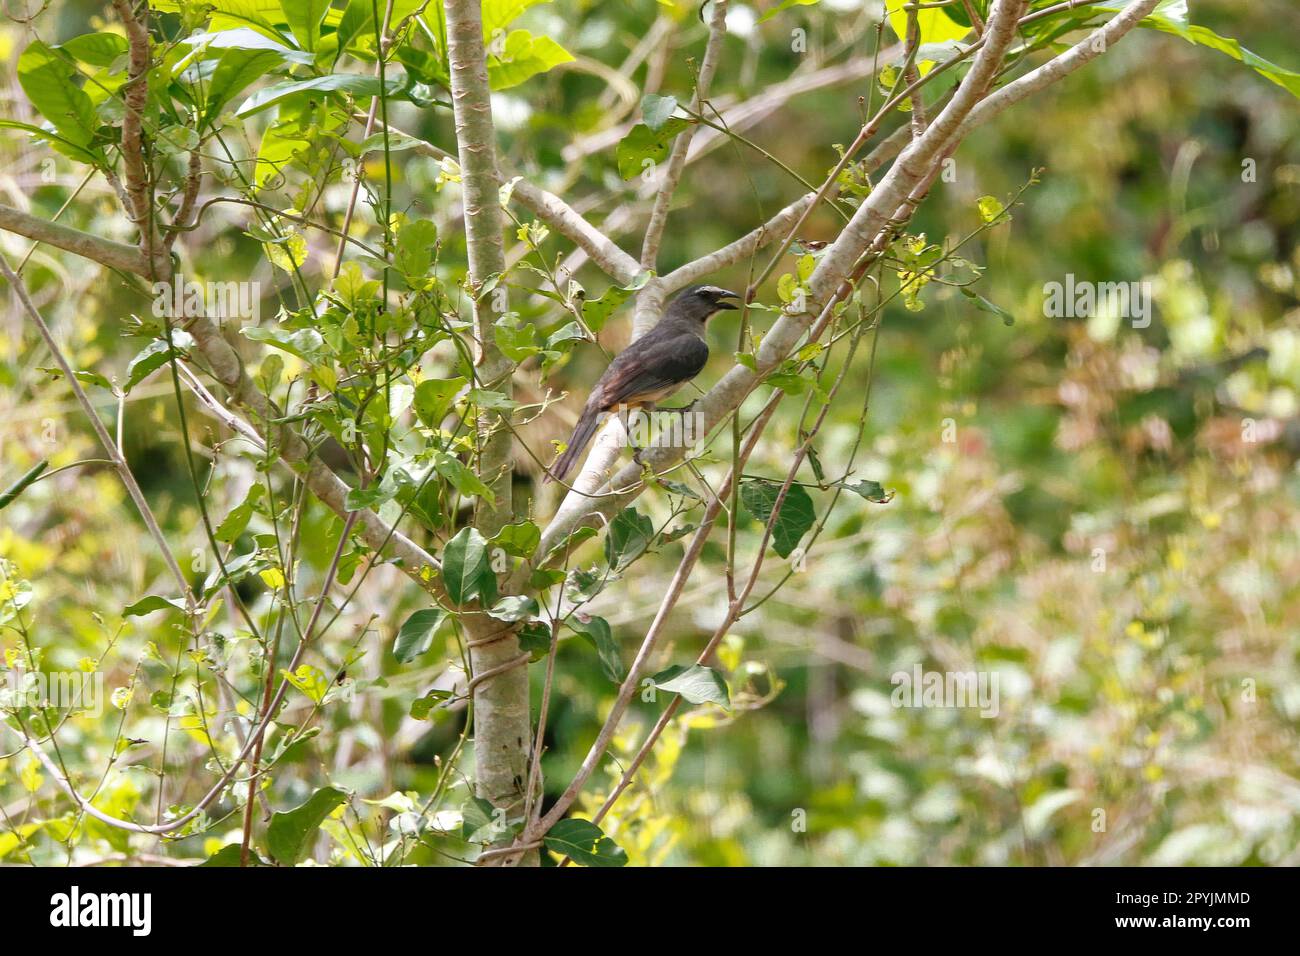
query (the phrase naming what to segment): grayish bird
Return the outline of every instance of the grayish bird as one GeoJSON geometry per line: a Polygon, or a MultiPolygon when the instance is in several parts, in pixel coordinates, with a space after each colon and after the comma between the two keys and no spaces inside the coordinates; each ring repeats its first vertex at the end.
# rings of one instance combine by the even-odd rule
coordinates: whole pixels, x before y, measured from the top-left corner
{"type": "Polygon", "coordinates": [[[721,300],[740,297],[736,293],[711,285],[689,287],[673,300],[658,323],[616,356],[595,384],[565,450],[544,480],[563,480],[589,443],[604,414],[620,408],[652,408],[698,374],[707,362],[709,351],[705,336],[706,321],[720,310],[735,310],[739,306],[721,300]]]}

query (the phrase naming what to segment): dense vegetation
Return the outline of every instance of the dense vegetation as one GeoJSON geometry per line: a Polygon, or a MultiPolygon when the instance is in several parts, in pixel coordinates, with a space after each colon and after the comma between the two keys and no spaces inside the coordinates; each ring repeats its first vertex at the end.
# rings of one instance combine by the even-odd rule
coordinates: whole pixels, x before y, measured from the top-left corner
{"type": "MultiPolygon", "coordinates": [[[[540,479],[609,355],[628,344],[642,275],[609,277],[519,196],[536,183],[555,191],[637,259],[660,168],[683,129],[696,137],[657,255],[660,276],[745,234],[826,178],[875,109],[951,53],[989,3],[949,3],[907,58],[907,16],[855,0],[731,3],[707,109],[691,106],[713,14],[684,1],[483,3],[506,235],[503,266],[472,273],[450,87],[447,20],[437,3],[153,2],[150,82],[135,83],[123,3],[51,2],[5,24],[0,249],[77,374],[69,381],[10,285],[0,356],[0,531],[0,863],[317,861],[343,865],[446,864],[505,845],[578,774],[648,629],[662,636],[608,751],[539,856],[591,864],[1300,863],[1299,493],[1300,489],[1300,76],[1285,69],[1300,16],[1288,0],[1194,2],[1188,30],[1176,2],[1087,66],[973,131],[841,312],[828,336],[771,370],[689,466],[670,469],[605,527],[571,530],[548,562],[534,553],[566,491],[540,479]],[[522,808],[485,791],[475,772],[469,643],[490,620],[507,624],[524,655],[531,732],[545,713],[537,791],[519,780],[522,808]],[[180,299],[158,303],[180,280],[256,288],[255,313],[224,322],[220,336],[255,396],[237,401],[180,299]],[[998,710],[897,706],[894,675],[916,669],[997,675],[998,710]],[[707,508],[776,387],[786,396],[746,462],[665,623],[653,623],[707,508]],[[1149,320],[1110,312],[1050,315],[1048,285],[1136,281],[1150,296],[1149,320]],[[74,381],[120,449],[189,591],[188,598],[74,395],[74,381]],[[88,260],[57,239],[34,244],[9,208],[120,245],[88,260]],[[98,700],[55,707],[31,693],[37,674],[85,674],[98,700]],[[493,295],[491,328],[513,388],[469,359],[493,295]],[[590,827],[667,706],[677,707],[625,793],[590,827]],[[138,203],[126,135],[133,107],[143,118],[145,201],[138,203]],[[229,772],[280,689],[255,760],[261,773],[229,772]],[[340,508],[321,498],[317,454],[349,487],[340,508]],[[132,832],[95,817],[58,785],[62,776],[101,814],[167,833],[132,832]],[[743,617],[726,623],[729,600],[763,556],[743,617]],[[503,441],[514,474],[480,466],[503,441]],[[360,509],[402,535],[373,534],[360,509]],[[839,81],[792,85],[839,66],[839,81]]],[[[712,320],[705,391],[753,355],[882,173],[849,161],[756,292],[753,307],[712,320]]],[[[1043,62],[1115,15],[1113,2],[1051,16],[1025,28],[1005,80],[1043,62]]],[[[743,291],[782,246],[773,244],[700,278],[743,291]]],[[[930,120],[952,98],[963,69],[948,70],[917,98],[930,120]]],[[[872,146],[916,117],[894,108],[872,146]]]]}

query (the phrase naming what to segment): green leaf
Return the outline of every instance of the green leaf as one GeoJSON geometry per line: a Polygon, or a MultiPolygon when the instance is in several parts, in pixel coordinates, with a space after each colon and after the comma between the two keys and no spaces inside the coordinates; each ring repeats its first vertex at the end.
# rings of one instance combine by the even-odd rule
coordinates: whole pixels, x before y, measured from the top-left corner
{"type": "Polygon", "coordinates": [[[462,818],[461,835],[462,839],[470,842],[483,843],[492,842],[500,835],[498,823],[500,816],[491,802],[483,798],[471,797],[461,808],[462,818]]]}
{"type": "Polygon", "coordinates": [[[290,47],[255,30],[246,27],[214,32],[194,34],[180,41],[188,45],[206,50],[238,50],[248,52],[273,52],[281,63],[295,63],[310,66],[314,61],[312,54],[290,47]]]}
{"type": "Polygon", "coordinates": [[[316,704],[322,704],[330,688],[330,681],[320,669],[308,664],[300,664],[292,673],[286,669],[280,669],[281,676],[290,684],[301,692],[316,704]]]}
{"type": "Polygon", "coordinates": [[[802,486],[791,484],[773,525],[771,519],[781,485],[768,481],[754,480],[742,482],[740,493],[742,502],[748,512],[765,525],[772,524],[771,540],[776,553],[782,557],[788,557],[804,534],[810,529],[815,520],[815,512],[811,498],[802,486]]]}
{"type": "Polygon", "coordinates": [[[1011,313],[964,285],[961,289],[962,294],[971,300],[975,307],[980,310],[1000,317],[1006,326],[1012,326],[1015,322],[1015,316],[1011,313]]]}
{"type": "Polygon", "coordinates": [[[206,88],[201,124],[210,124],[233,98],[265,74],[281,64],[282,58],[278,53],[262,50],[231,49],[223,53],[206,88]]]}
{"type": "Polygon", "coordinates": [[[539,612],[539,604],[534,598],[522,596],[507,596],[502,598],[491,608],[487,611],[488,615],[496,619],[512,623],[535,617],[539,612]]]}
{"type": "Polygon", "coordinates": [[[265,493],[265,486],[261,484],[252,484],[244,501],[230,511],[214,532],[214,536],[217,540],[230,545],[235,542],[245,530],[254,512],[256,504],[265,493]]]}
{"type": "Polygon", "coordinates": [[[453,696],[451,691],[434,689],[421,697],[417,698],[411,702],[408,712],[413,719],[420,720],[427,720],[435,707],[448,700],[453,696]]]}
{"type": "MultiPolygon", "coordinates": [[[[243,854],[241,843],[229,843],[197,866],[204,867],[233,868],[243,866],[242,859],[243,854]]],[[[257,853],[250,850],[247,865],[251,867],[267,865],[257,853]]]]}
{"type": "Polygon", "coordinates": [[[99,32],[80,35],[61,44],[56,45],[55,49],[61,49],[80,62],[107,69],[119,58],[127,54],[129,49],[128,41],[118,34],[99,32]]]}
{"type": "Polygon", "coordinates": [[[418,417],[426,427],[435,428],[439,427],[455,396],[467,381],[463,376],[447,379],[425,379],[416,386],[413,404],[418,417]]]}
{"type": "Polygon", "coordinates": [[[251,326],[241,329],[241,334],[253,341],[262,342],[297,356],[314,365],[324,362],[326,352],[326,345],[321,333],[314,329],[305,329],[289,332],[277,327],[265,327],[251,326]]]}
{"type": "Polygon", "coordinates": [[[621,569],[640,556],[654,539],[655,532],[653,523],[649,518],[638,513],[635,508],[628,508],[615,517],[611,522],[605,538],[605,557],[610,566],[616,569],[621,569]]]}
{"type": "Polygon", "coordinates": [[[30,43],[18,58],[17,69],[19,83],[38,112],[65,138],[78,147],[88,147],[94,138],[97,122],[92,100],[72,79],[77,74],[66,57],[40,41],[30,43]]]}
{"type": "Polygon", "coordinates": [[[543,838],[547,849],[568,857],[576,864],[591,867],[621,867],[627,864],[627,854],[595,824],[588,820],[566,818],[558,822],[543,838]]]}
{"type": "Polygon", "coordinates": [[[186,610],[186,605],[183,600],[178,598],[170,599],[155,595],[151,595],[124,608],[122,614],[124,618],[130,617],[143,616],[159,610],[186,610]]]}
{"type": "Polygon", "coordinates": [[[641,106],[644,123],[651,131],[659,131],[672,115],[678,105],[675,97],[652,94],[648,94],[642,97],[641,106]]]}
{"type": "MultiPolygon", "coordinates": [[[[1300,73],[1273,63],[1241,46],[1237,40],[1224,37],[1203,26],[1190,24],[1186,0],[1165,0],[1154,12],[1143,19],[1140,25],[1158,30],[1222,53],[1250,67],[1262,76],[1300,98],[1300,73]]],[[[1098,9],[1121,10],[1127,5],[1116,0],[1094,4],[1098,9]]]]}
{"type": "Polygon", "coordinates": [[[330,6],[330,0],[280,0],[280,4],[285,20],[301,46],[306,50],[312,51],[316,50],[320,34],[321,25],[330,6]]]}
{"type": "Polygon", "coordinates": [[[650,272],[643,272],[631,286],[627,287],[610,286],[598,299],[583,301],[582,312],[584,321],[593,332],[599,332],[605,325],[610,315],[649,280],[650,272]]]}
{"type": "Polygon", "coordinates": [[[835,486],[856,494],[869,502],[878,503],[888,503],[893,497],[893,493],[887,493],[879,482],[867,479],[859,480],[846,480],[835,482],[835,486]]]}
{"type": "Polygon", "coordinates": [[[538,526],[529,520],[505,525],[489,542],[492,549],[500,548],[513,557],[530,558],[540,543],[541,535],[538,526]]]}
{"type": "Polygon", "coordinates": [[[495,497],[490,487],[483,482],[473,470],[454,456],[443,453],[436,453],[435,468],[438,474],[445,478],[463,496],[478,496],[490,504],[495,504],[495,497]]]}
{"type": "Polygon", "coordinates": [[[820,0],[782,0],[779,4],[766,12],[759,18],[758,23],[762,23],[774,17],[780,13],[794,6],[806,6],[815,5],[820,0]]]}
{"type": "MultiPolygon", "coordinates": [[[[170,356],[169,343],[164,339],[157,339],[134,357],[127,367],[127,379],[122,392],[127,393],[156,370],[166,364],[170,356]]],[[[180,350],[187,348],[192,342],[190,334],[178,329],[172,332],[173,341],[180,350]]]]}
{"type": "Polygon", "coordinates": [[[726,708],[730,707],[729,689],[725,681],[714,669],[698,664],[687,666],[673,665],[650,678],[658,689],[678,694],[690,703],[712,702],[726,708]]]}
{"type": "Polygon", "coordinates": [[[497,31],[506,27],[528,9],[551,0],[482,0],[482,15],[483,35],[490,40],[497,31]]]}
{"type": "Polygon", "coordinates": [[[81,147],[52,130],[13,120],[0,119],[0,129],[14,129],[21,130],[50,145],[62,154],[80,162],[93,164],[102,161],[102,156],[95,151],[81,147]]]}
{"type": "Polygon", "coordinates": [[[548,71],[559,64],[572,61],[574,57],[559,44],[547,36],[534,36],[527,30],[520,29],[509,32],[498,56],[488,55],[489,82],[492,89],[498,91],[514,87],[534,76],[548,71]]]}
{"type": "Polygon", "coordinates": [[[324,820],[336,809],[347,801],[347,793],[333,787],[326,787],[315,792],[304,804],[290,811],[275,813],[269,825],[266,837],[267,848],[272,857],[282,865],[293,866],[305,859],[311,847],[311,843],[324,820]]]}
{"type": "MultiPolygon", "coordinates": [[[[309,93],[349,93],[358,98],[378,95],[381,89],[378,78],[356,74],[332,74],[325,76],[277,84],[258,91],[244,101],[236,111],[236,115],[243,117],[252,115],[300,94],[309,93]]],[[[399,89],[403,81],[400,77],[386,80],[385,88],[390,96],[399,89]]]]}
{"type": "Polygon", "coordinates": [[[648,163],[657,165],[667,158],[673,139],[683,130],[691,125],[689,120],[681,118],[668,118],[657,131],[642,123],[634,126],[619,143],[616,149],[616,158],[619,174],[623,179],[628,180],[640,175],[648,163]]]}
{"type": "Polygon", "coordinates": [[[602,670],[606,677],[615,683],[621,683],[623,678],[621,657],[618,646],[612,635],[611,629],[607,621],[601,617],[593,616],[584,621],[575,615],[570,615],[566,622],[569,628],[582,636],[596,649],[602,670]]]}
{"type": "Polygon", "coordinates": [[[494,603],[497,593],[497,582],[489,562],[487,542],[475,528],[462,528],[447,544],[442,555],[442,577],[449,597],[455,604],[463,604],[476,598],[484,605],[494,603]]]}
{"type": "Polygon", "coordinates": [[[431,646],[434,633],[438,627],[446,619],[446,611],[436,607],[417,611],[410,615],[400,628],[394,643],[393,654],[400,663],[409,663],[429,650],[431,646]]]}
{"type": "Polygon", "coordinates": [[[549,652],[552,634],[550,625],[542,621],[530,621],[524,623],[518,631],[517,636],[521,649],[530,653],[533,661],[540,660],[549,652]]]}
{"type": "Polygon", "coordinates": [[[981,221],[987,224],[1009,221],[1010,217],[1006,212],[1003,203],[995,197],[986,195],[977,199],[977,206],[981,221]]]}
{"type": "Polygon", "coordinates": [[[404,224],[398,232],[396,252],[394,262],[397,271],[409,280],[426,278],[432,266],[438,235],[436,224],[428,220],[413,220],[404,224]]]}

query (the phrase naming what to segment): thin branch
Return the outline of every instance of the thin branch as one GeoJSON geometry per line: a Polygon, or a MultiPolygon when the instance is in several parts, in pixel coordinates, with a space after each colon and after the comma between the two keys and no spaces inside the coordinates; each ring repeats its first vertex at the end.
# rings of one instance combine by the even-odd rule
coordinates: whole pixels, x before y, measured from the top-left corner
{"type": "Polygon", "coordinates": [[[82,257],[118,271],[144,276],[148,273],[147,263],[137,247],[101,237],[70,227],[42,219],[0,203],[0,229],[19,235],[82,257]]]}
{"type": "MultiPolygon", "coordinates": [[[[691,124],[676,137],[665,171],[657,192],[645,234],[640,260],[642,267],[648,269],[655,268],[671,202],[686,162],[688,152],[697,127],[691,124]]],[[[727,0],[714,0],[709,25],[709,34],[704,56],[696,81],[695,93],[692,101],[693,113],[701,113],[709,92],[721,53],[722,43],[726,33],[727,0]]]]}

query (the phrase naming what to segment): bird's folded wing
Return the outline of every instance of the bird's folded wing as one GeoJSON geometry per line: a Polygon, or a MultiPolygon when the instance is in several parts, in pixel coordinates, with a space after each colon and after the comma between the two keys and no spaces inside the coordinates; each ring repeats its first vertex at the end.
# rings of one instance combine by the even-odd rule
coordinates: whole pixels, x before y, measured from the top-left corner
{"type": "Polygon", "coordinates": [[[620,354],[611,365],[600,383],[599,407],[606,409],[657,394],[692,379],[703,369],[709,355],[707,344],[696,335],[682,335],[647,344],[644,350],[632,348],[620,354]]]}

